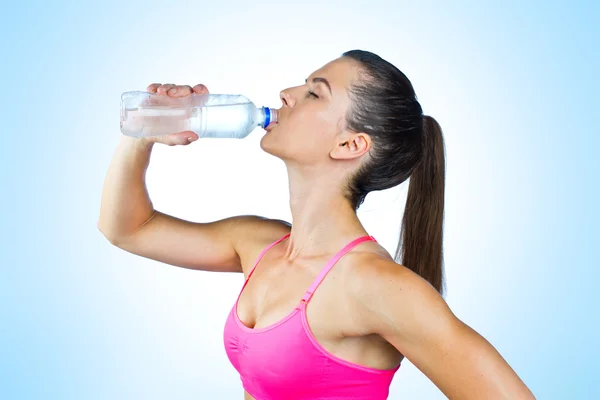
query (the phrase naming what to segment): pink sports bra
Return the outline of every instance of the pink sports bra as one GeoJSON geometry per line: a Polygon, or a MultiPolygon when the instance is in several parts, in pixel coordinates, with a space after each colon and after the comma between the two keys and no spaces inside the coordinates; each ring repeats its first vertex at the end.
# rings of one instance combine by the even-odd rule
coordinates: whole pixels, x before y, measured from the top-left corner
{"type": "Polygon", "coordinates": [[[306,315],[306,305],[314,292],[328,272],[341,257],[357,245],[365,241],[377,241],[371,236],[363,236],[349,243],[326,264],[293,311],[278,322],[263,328],[249,328],[242,323],[237,314],[237,306],[240,296],[258,264],[268,250],[291,235],[287,235],[266,247],[261,253],[249,274],[227,319],[224,332],[224,342],[227,355],[234,367],[239,372],[244,389],[257,400],[380,400],[387,399],[391,382],[400,365],[390,370],[382,370],[362,366],[346,361],[331,354],[320,345],[311,332],[306,315]]]}

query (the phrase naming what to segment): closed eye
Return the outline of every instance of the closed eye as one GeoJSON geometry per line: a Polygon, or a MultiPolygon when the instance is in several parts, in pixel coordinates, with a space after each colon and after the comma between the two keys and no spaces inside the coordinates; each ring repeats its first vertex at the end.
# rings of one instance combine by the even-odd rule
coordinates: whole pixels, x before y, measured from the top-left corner
{"type": "Polygon", "coordinates": [[[307,94],[307,97],[311,97],[312,96],[314,98],[319,98],[319,96],[315,93],[309,90],[307,94]]]}

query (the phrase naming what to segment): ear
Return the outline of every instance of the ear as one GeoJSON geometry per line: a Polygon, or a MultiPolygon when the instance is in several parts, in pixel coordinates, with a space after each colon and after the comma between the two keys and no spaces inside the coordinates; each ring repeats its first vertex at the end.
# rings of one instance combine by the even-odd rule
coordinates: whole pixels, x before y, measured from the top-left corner
{"type": "Polygon", "coordinates": [[[334,140],[334,147],[330,152],[330,156],[334,159],[352,159],[360,157],[369,151],[372,145],[371,137],[365,133],[345,132],[334,140]]]}

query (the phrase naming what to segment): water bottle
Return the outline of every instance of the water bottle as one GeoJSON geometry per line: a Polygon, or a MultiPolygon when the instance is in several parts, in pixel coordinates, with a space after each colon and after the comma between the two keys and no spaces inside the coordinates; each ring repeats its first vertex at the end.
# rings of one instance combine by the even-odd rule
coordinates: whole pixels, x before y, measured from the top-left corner
{"type": "Polygon", "coordinates": [[[131,91],[121,94],[121,132],[125,135],[138,138],[143,137],[173,134],[183,131],[193,131],[201,138],[243,138],[248,135],[258,126],[264,129],[272,122],[277,122],[277,110],[266,107],[258,108],[247,98],[241,95],[213,94],[198,94],[194,93],[188,96],[176,98],[164,95],[139,91],[131,91]]]}

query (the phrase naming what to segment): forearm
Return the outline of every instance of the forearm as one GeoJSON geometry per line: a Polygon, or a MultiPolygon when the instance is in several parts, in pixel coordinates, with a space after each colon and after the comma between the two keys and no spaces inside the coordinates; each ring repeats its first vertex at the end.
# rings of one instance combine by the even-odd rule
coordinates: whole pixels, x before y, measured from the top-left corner
{"type": "Polygon", "coordinates": [[[129,235],[135,232],[151,218],[154,212],[153,206],[146,187],[145,176],[149,164],[153,143],[140,139],[131,138],[123,135],[114,155],[108,170],[103,187],[100,214],[98,221],[98,228],[108,239],[115,239],[129,235]]]}

